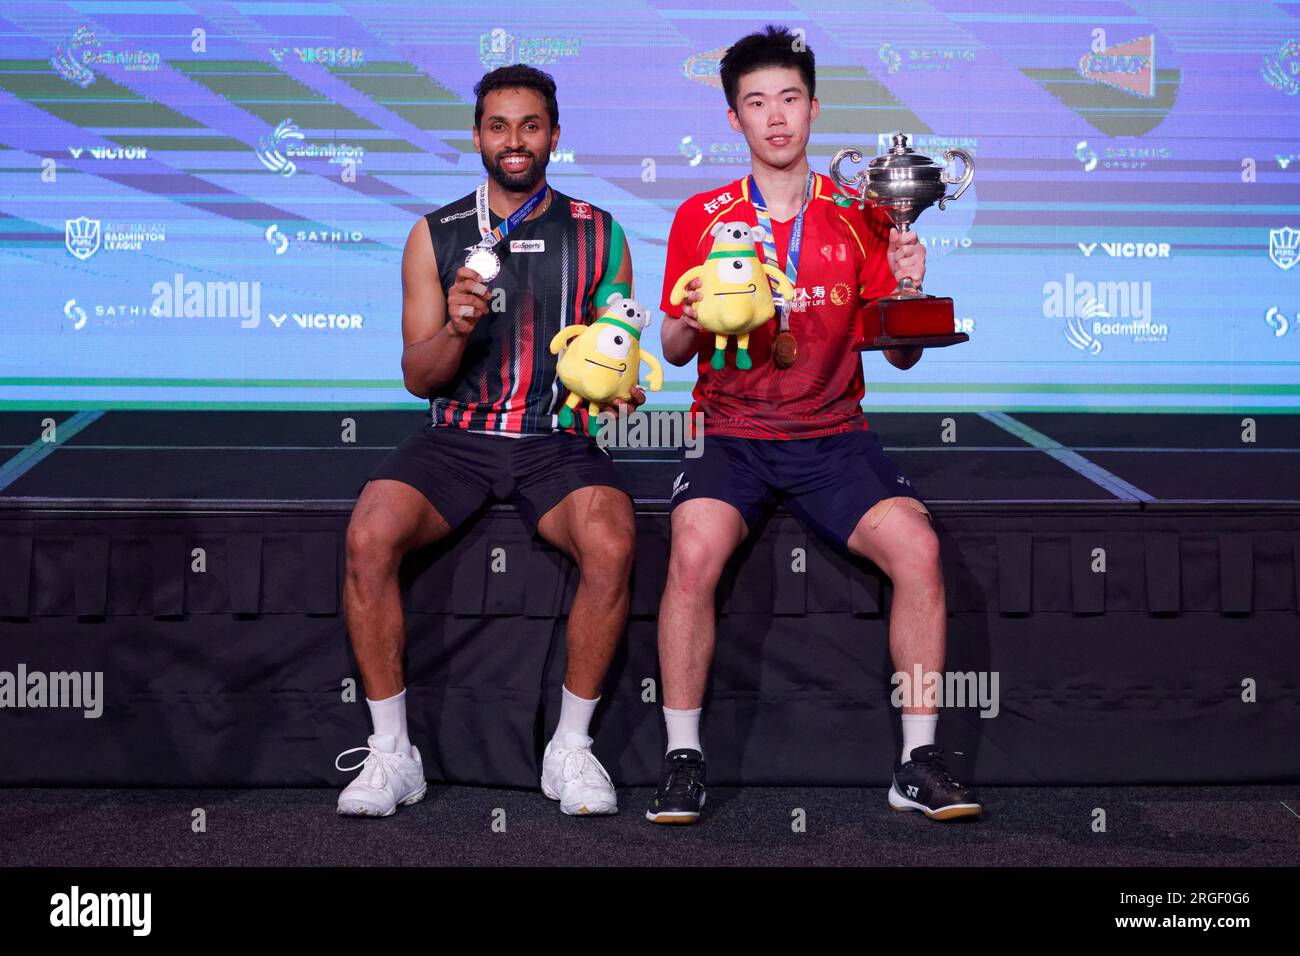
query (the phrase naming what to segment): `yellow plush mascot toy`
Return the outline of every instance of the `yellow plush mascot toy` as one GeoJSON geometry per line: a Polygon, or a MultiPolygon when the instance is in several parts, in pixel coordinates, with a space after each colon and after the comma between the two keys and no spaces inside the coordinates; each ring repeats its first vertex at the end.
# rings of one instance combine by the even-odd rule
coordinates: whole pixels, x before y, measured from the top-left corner
{"type": "Polygon", "coordinates": [[[670,294],[670,304],[677,305],[685,301],[687,284],[697,278],[703,280],[699,290],[704,298],[696,304],[697,321],[705,329],[715,334],[715,350],[710,363],[715,370],[724,366],[728,336],[737,335],[736,367],[744,371],[753,367],[748,348],[750,333],[774,317],[775,308],[768,277],[772,279],[788,303],[794,297],[794,288],[785,274],[767,262],[759,265],[754,242],[762,242],[765,236],[764,229],[743,222],[717,223],[711,231],[715,241],[704,265],[691,268],[679,278],[670,294]]]}
{"type": "Polygon", "coordinates": [[[650,369],[648,384],[651,390],[657,391],[662,387],[663,377],[662,366],[655,356],[641,350],[639,339],[648,322],[647,311],[639,303],[616,292],[608,296],[606,311],[590,325],[573,325],[562,328],[552,339],[549,346],[552,354],[561,354],[556,368],[559,379],[570,392],[558,415],[560,427],[569,428],[574,422],[573,409],[583,400],[589,401],[588,432],[593,436],[598,433],[599,406],[630,397],[632,388],[637,384],[640,364],[644,362],[650,369]]]}

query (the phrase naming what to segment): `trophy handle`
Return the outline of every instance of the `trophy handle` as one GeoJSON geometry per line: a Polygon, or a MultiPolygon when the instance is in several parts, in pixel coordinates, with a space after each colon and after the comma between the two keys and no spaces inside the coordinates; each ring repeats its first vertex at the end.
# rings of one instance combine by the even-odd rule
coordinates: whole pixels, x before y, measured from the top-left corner
{"type": "Polygon", "coordinates": [[[963,174],[958,178],[950,178],[946,175],[941,177],[943,182],[949,185],[958,185],[959,187],[954,194],[944,196],[938,203],[939,209],[944,209],[948,201],[957,200],[966,191],[973,179],[974,166],[972,158],[967,151],[959,148],[949,148],[944,153],[945,159],[951,162],[953,158],[960,158],[963,162],[963,174]]]}
{"type": "Polygon", "coordinates": [[[865,187],[864,172],[860,172],[852,179],[847,178],[840,172],[839,167],[842,161],[846,159],[855,164],[861,163],[862,155],[860,151],[850,148],[846,148],[838,151],[834,156],[830,164],[830,177],[840,191],[849,198],[855,200],[861,209],[865,206],[864,195],[865,187]]]}

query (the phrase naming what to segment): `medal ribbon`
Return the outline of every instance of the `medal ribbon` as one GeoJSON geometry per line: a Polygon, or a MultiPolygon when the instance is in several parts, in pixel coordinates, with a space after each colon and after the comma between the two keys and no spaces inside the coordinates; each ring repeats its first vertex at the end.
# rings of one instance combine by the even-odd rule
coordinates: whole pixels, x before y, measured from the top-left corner
{"type": "MultiPolygon", "coordinates": [[[[810,170],[807,177],[803,203],[791,230],[786,259],[783,270],[793,286],[796,284],[799,258],[801,249],[804,216],[815,187],[815,174],[810,170]]],[[[749,191],[750,201],[755,211],[759,226],[764,229],[765,235],[763,242],[764,257],[767,262],[778,264],[774,233],[763,196],[752,173],[749,178],[749,191]]],[[[781,318],[780,327],[783,332],[787,328],[789,308],[778,291],[774,282],[769,277],[774,303],[781,318]]]]}
{"type": "Polygon", "coordinates": [[[488,185],[486,180],[476,188],[476,209],[479,229],[482,238],[476,246],[469,247],[471,251],[476,248],[490,249],[498,243],[513,229],[533,212],[544,196],[548,187],[544,185],[496,227],[491,229],[488,199],[488,185]]]}

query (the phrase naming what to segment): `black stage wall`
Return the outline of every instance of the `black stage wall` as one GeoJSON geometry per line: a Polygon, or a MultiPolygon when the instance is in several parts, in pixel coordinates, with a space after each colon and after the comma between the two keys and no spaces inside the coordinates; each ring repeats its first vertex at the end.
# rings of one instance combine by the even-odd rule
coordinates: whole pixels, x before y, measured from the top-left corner
{"type": "MultiPolygon", "coordinates": [[[[981,784],[1232,783],[1300,780],[1300,508],[1262,506],[1133,505],[933,505],[943,547],[949,610],[948,670],[998,673],[998,716],[981,719],[977,706],[944,709],[939,732],[959,777],[981,784]],[[1094,570],[1098,547],[1105,551],[1105,571],[1094,570]]],[[[339,751],[363,744],[370,724],[340,611],[347,507],[188,507],[158,502],[146,511],[6,509],[0,512],[0,670],[103,672],[103,716],[88,719],[75,708],[15,708],[0,739],[0,783],[10,785],[340,786],[348,777],[332,768],[339,751]],[[195,548],[203,548],[206,570],[192,571],[195,548]],[[356,680],[355,700],[344,701],[346,680],[356,680]]],[[[712,783],[884,785],[899,744],[885,634],[889,589],[872,566],[835,555],[779,511],[737,558],[721,590],[718,654],[703,727],[712,783]]],[[[576,582],[575,569],[555,551],[531,539],[513,509],[498,506],[451,542],[411,556],[404,566],[411,724],[431,780],[536,787],[540,747],[557,716],[565,616],[576,582]]],[[[668,515],[641,508],[631,621],[595,723],[596,751],[620,785],[651,785],[663,747],[654,626],[667,555],[668,515]]]]}

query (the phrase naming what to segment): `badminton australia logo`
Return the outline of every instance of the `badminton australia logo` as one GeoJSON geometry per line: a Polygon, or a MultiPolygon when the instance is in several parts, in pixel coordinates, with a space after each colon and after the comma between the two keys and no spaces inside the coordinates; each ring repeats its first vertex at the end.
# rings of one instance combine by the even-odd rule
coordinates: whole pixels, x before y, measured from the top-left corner
{"type": "Polygon", "coordinates": [[[363,162],[365,151],[363,147],[342,143],[307,144],[303,133],[291,119],[286,119],[278,124],[267,137],[260,139],[255,154],[265,168],[284,177],[292,176],[298,170],[296,159],[326,158],[330,164],[343,165],[350,161],[359,164],[363,162]]]}
{"type": "Polygon", "coordinates": [[[1152,294],[1150,282],[1095,282],[1076,279],[1073,273],[1068,273],[1064,282],[1052,281],[1043,285],[1043,314],[1046,319],[1066,320],[1063,332],[1070,345],[1091,355],[1097,355],[1102,351],[1104,338],[1118,336],[1137,342],[1164,342],[1168,335],[1168,324],[1152,322],[1152,294]]]}
{"type": "Polygon", "coordinates": [[[1293,268],[1300,259],[1300,230],[1288,227],[1277,229],[1271,229],[1269,235],[1269,255],[1274,264],[1284,271],[1293,268]]]}
{"type": "Polygon", "coordinates": [[[31,708],[66,708],[83,710],[83,718],[96,719],[103,714],[103,672],[56,672],[28,671],[25,663],[18,663],[16,672],[0,671],[0,708],[24,709],[31,708]]]}

